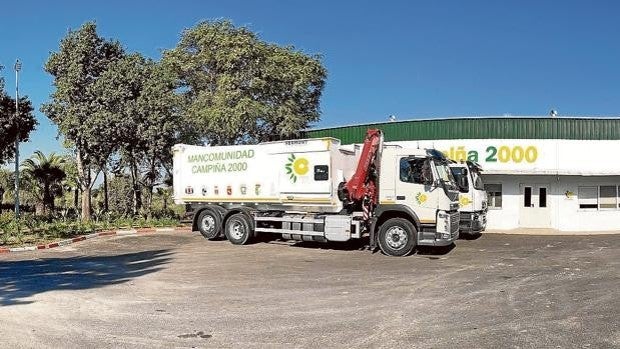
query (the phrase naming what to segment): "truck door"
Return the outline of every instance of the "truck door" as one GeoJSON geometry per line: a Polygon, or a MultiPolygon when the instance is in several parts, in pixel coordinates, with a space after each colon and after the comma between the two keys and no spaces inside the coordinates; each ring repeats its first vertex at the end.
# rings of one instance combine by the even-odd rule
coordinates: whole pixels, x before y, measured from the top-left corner
{"type": "Polygon", "coordinates": [[[417,157],[405,157],[400,158],[398,162],[399,168],[397,172],[395,187],[396,203],[409,206],[417,213],[421,223],[435,223],[436,217],[435,218],[437,204],[433,192],[436,188],[432,186],[433,181],[432,170],[429,158],[417,157]]]}

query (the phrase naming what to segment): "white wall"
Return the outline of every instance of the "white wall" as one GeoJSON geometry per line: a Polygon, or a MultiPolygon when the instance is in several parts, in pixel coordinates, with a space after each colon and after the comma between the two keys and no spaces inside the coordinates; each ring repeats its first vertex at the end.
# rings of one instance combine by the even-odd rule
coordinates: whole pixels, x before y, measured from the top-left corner
{"type": "Polygon", "coordinates": [[[578,186],[620,185],[620,176],[588,176],[522,175],[483,175],[484,184],[502,184],[503,205],[501,209],[489,209],[488,216],[488,229],[505,230],[519,228],[519,211],[523,202],[520,192],[519,184],[549,184],[548,205],[550,210],[551,228],[566,232],[577,231],[605,231],[620,230],[620,210],[600,210],[580,209],[578,202],[578,186]],[[569,198],[564,194],[568,191],[573,192],[574,196],[569,198]]]}

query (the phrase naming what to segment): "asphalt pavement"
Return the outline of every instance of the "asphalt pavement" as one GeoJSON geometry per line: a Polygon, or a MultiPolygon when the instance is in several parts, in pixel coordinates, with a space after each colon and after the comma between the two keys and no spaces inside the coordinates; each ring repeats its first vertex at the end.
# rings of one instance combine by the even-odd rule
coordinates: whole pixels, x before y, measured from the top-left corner
{"type": "Polygon", "coordinates": [[[159,233],[150,235],[101,238],[55,249],[0,255],[0,341],[2,347],[57,348],[105,347],[109,348],[232,347],[321,347],[499,348],[620,348],[620,235],[578,236],[542,236],[487,234],[475,240],[459,240],[455,246],[442,249],[425,249],[409,257],[397,258],[369,252],[360,244],[328,244],[273,241],[235,247],[226,241],[209,242],[196,233],[159,233]]]}

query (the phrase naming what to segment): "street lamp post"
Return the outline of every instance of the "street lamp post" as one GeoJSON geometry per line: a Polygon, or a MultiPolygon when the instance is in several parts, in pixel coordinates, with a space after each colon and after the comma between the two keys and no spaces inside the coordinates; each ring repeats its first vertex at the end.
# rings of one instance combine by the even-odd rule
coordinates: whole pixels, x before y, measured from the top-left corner
{"type": "MultiPolygon", "coordinates": [[[[15,141],[15,216],[17,220],[20,215],[19,187],[19,122],[17,125],[17,133],[15,141]]],[[[19,120],[19,72],[21,69],[21,63],[18,58],[14,66],[16,82],[16,120],[19,120]]]]}

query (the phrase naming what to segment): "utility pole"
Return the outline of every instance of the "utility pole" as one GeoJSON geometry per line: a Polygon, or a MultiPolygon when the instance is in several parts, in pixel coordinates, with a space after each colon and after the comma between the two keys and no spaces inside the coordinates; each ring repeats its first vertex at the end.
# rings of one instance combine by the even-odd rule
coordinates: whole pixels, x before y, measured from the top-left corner
{"type": "MultiPolygon", "coordinates": [[[[15,141],[15,218],[19,220],[20,212],[19,189],[19,126],[19,122],[17,125],[17,133],[15,141]]],[[[14,66],[16,83],[15,87],[16,89],[16,120],[19,120],[19,72],[21,69],[21,63],[18,58],[14,66]]]]}

